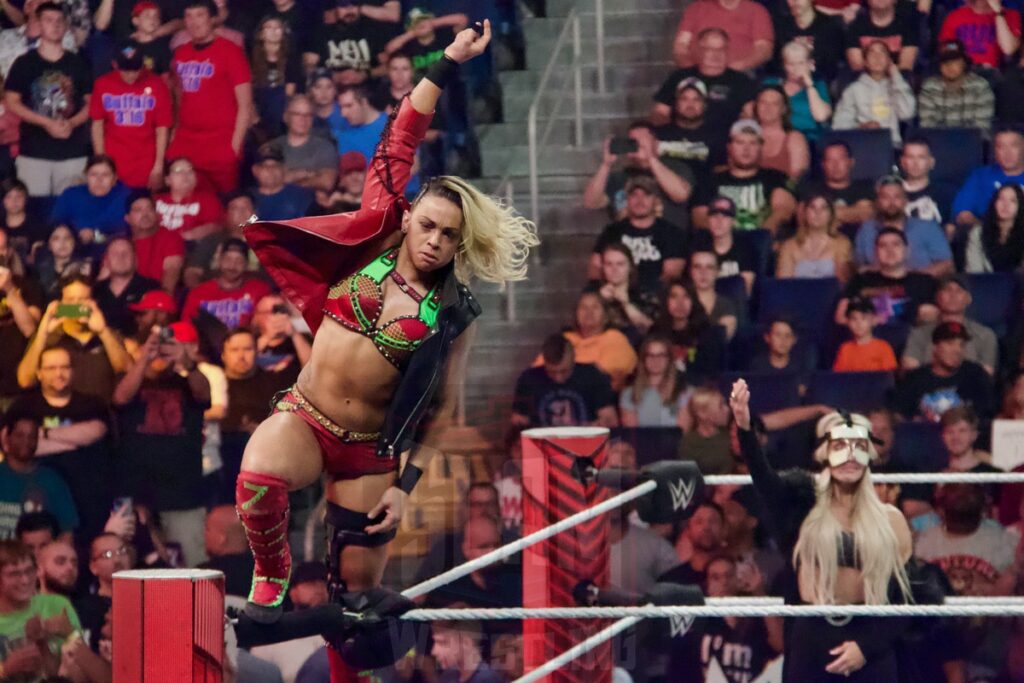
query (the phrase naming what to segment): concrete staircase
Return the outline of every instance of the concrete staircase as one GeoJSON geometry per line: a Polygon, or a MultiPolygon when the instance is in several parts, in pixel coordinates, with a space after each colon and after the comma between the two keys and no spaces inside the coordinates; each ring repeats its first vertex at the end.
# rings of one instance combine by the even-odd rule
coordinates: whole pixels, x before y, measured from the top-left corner
{"type": "Polygon", "coordinates": [[[600,164],[602,139],[611,132],[622,133],[630,120],[643,117],[649,110],[653,92],[671,69],[671,42],[684,3],[680,0],[604,0],[607,95],[597,94],[594,0],[548,0],[548,18],[526,19],[527,70],[500,73],[504,96],[505,123],[478,126],[484,177],[475,182],[487,191],[498,192],[498,181],[508,173],[514,189],[513,201],[520,211],[530,212],[526,115],[567,14],[577,3],[582,11],[581,24],[584,130],[583,146],[573,148],[571,38],[564,47],[541,103],[540,127],[542,131],[559,96],[564,93],[549,141],[539,158],[541,195],[539,220],[542,245],[531,265],[528,281],[515,284],[516,322],[511,322],[504,316],[505,295],[496,287],[480,283],[474,287],[485,310],[473,347],[466,388],[468,422],[497,440],[506,423],[516,377],[536,355],[544,337],[569,323],[576,298],[585,280],[585,265],[595,238],[608,219],[605,212],[583,210],[580,199],[587,180],[600,164]]]}

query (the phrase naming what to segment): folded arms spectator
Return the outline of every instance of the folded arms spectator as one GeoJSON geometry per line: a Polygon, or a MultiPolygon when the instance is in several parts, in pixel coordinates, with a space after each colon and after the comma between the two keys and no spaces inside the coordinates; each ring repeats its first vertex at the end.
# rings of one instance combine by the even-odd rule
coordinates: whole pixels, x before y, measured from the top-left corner
{"type": "Polygon", "coordinates": [[[675,63],[681,67],[692,66],[696,61],[692,49],[695,37],[698,42],[703,32],[709,29],[726,29],[728,40],[728,66],[738,71],[752,71],[771,59],[774,40],[774,31],[770,15],[763,5],[751,0],[707,0],[692,3],[685,9],[673,45],[673,56],[675,63]]]}

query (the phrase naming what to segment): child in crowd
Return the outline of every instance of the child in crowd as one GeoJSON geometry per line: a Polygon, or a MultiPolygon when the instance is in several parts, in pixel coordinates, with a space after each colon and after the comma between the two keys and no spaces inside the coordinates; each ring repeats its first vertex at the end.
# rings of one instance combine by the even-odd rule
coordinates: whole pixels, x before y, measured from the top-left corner
{"type": "Polygon", "coordinates": [[[783,374],[800,373],[809,370],[810,366],[793,355],[792,351],[798,340],[798,334],[793,324],[789,319],[782,317],[776,317],[770,321],[763,335],[763,340],[767,348],[757,353],[752,359],[749,366],[750,372],[770,374],[783,374]]]}
{"type": "Polygon", "coordinates": [[[853,338],[841,344],[833,366],[833,371],[841,372],[895,371],[897,367],[895,355],[891,346],[886,341],[873,337],[873,331],[876,321],[873,301],[863,297],[856,297],[851,299],[847,309],[847,326],[853,338]]]}

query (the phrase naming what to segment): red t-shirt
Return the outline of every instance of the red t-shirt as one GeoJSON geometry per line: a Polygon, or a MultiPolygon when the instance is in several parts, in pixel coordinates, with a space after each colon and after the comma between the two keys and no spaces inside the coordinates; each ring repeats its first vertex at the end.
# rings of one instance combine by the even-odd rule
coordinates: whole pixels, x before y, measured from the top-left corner
{"type": "Polygon", "coordinates": [[[161,227],[152,236],[141,238],[133,238],[136,251],[137,270],[140,275],[157,281],[162,282],[164,262],[168,257],[185,255],[185,244],[179,233],[173,232],[161,227]]]}
{"type": "Polygon", "coordinates": [[[207,311],[216,317],[229,328],[250,325],[255,307],[260,300],[271,291],[269,285],[261,280],[249,278],[239,287],[232,290],[223,290],[216,279],[209,280],[197,286],[188,294],[181,315],[181,320],[192,320],[201,309],[207,311]]]}
{"type": "Polygon", "coordinates": [[[173,117],[170,92],[163,79],[143,69],[135,83],[127,84],[115,70],[99,78],[94,85],[90,108],[90,119],[103,122],[106,153],[115,160],[119,177],[130,187],[145,187],[156,158],[156,131],[158,127],[170,128],[173,124],[173,117]]]}
{"type": "Polygon", "coordinates": [[[728,57],[730,63],[739,60],[746,60],[752,55],[756,41],[774,41],[774,30],[770,15],[764,6],[753,0],[741,0],[736,9],[728,10],[723,8],[717,0],[698,0],[689,5],[684,12],[676,33],[688,32],[692,34],[691,50],[696,56],[697,37],[703,30],[714,27],[724,29],[729,36],[728,57]]]}
{"type": "Polygon", "coordinates": [[[186,233],[196,227],[206,224],[220,222],[223,214],[223,209],[219,200],[215,194],[205,190],[195,189],[192,193],[177,203],[169,192],[155,196],[156,209],[161,217],[161,225],[168,230],[186,233]]]}
{"type": "Polygon", "coordinates": [[[180,89],[181,100],[178,115],[179,133],[185,132],[190,135],[226,135],[229,143],[235,123],[237,111],[237,103],[234,90],[236,86],[251,81],[249,66],[242,49],[228,40],[218,37],[211,43],[198,50],[191,42],[176,49],[172,60],[171,71],[180,89]]]}
{"type": "MultiPolygon", "coordinates": [[[[999,68],[1003,58],[997,42],[995,21],[997,16],[991,12],[979,13],[969,6],[961,6],[948,14],[942,25],[939,36],[940,41],[959,39],[963,44],[968,55],[974,63],[999,68]]],[[[1016,10],[1004,9],[1004,16],[1008,26],[1015,36],[1021,36],[1021,16],[1016,10]]]]}

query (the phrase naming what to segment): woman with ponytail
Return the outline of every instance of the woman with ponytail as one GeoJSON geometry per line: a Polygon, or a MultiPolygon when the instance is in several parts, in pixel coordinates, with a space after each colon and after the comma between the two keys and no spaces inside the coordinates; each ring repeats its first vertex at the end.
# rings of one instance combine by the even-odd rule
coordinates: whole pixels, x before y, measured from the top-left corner
{"type": "MultiPolygon", "coordinates": [[[[391,116],[369,166],[360,210],[349,213],[247,225],[244,235],[285,297],[299,308],[314,334],[312,356],[293,387],[275,400],[274,413],[259,425],[247,445],[236,487],[237,508],[255,558],[254,578],[246,613],[254,622],[271,623],[278,619],[292,569],[288,545],[288,492],[305,487],[327,474],[329,578],[332,599],[378,586],[406,499],[423,470],[430,449],[414,444],[414,437],[427,442],[454,417],[456,386],[465,366],[471,323],[482,311],[466,285],[474,278],[501,284],[525,278],[528,250],[538,244],[533,224],[460,178],[444,176],[427,181],[411,205],[403,198],[415,152],[428,127],[443,86],[457,75],[459,64],[483,53],[491,37],[489,21],[480,28],[464,30],[391,116]],[[429,407],[436,407],[426,436],[416,436],[420,421],[429,407]]],[[[332,681],[355,680],[355,673],[331,650],[332,681]]]]}
{"type": "MultiPolygon", "coordinates": [[[[750,392],[744,379],[734,383],[729,401],[737,427],[742,452],[783,555],[791,559],[785,596],[788,603],[824,605],[864,604],[879,605],[912,602],[911,583],[906,567],[912,553],[912,538],[907,522],[897,509],[881,502],[874,490],[869,465],[877,456],[868,420],[862,415],[839,413],[826,414],[818,423],[819,442],[813,457],[824,468],[816,477],[803,470],[773,471],[751,429],[750,392]]],[[[896,645],[909,624],[906,619],[890,617],[792,618],[786,627],[783,679],[785,683],[812,683],[834,681],[839,674],[854,682],[898,683],[896,645]]]]}

